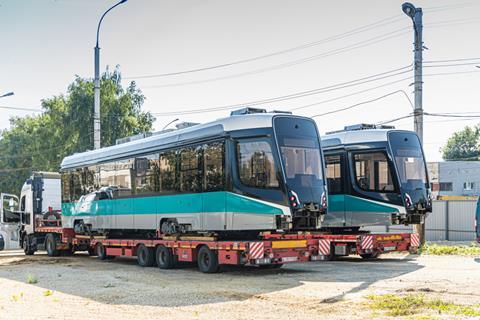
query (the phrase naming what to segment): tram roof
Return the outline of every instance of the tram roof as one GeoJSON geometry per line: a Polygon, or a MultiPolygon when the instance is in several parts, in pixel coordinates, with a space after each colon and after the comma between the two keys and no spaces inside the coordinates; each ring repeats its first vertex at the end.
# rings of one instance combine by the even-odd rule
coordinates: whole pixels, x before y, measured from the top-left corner
{"type": "Polygon", "coordinates": [[[388,133],[394,131],[403,131],[405,130],[385,129],[369,129],[365,130],[340,131],[322,136],[321,139],[323,148],[333,147],[343,145],[355,144],[364,143],[379,142],[388,141],[388,133]]]}
{"type": "MultiPolygon", "coordinates": [[[[256,114],[235,115],[210,122],[196,125],[182,129],[161,133],[155,133],[149,137],[121,144],[75,154],[64,158],[61,165],[62,170],[70,169],[82,166],[91,165],[140,154],[151,152],[176,146],[191,141],[193,142],[209,138],[220,137],[231,131],[247,129],[264,128],[272,127],[273,119],[276,116],[283,116],[279,113],[260,113],[256,114]]],[[[299,116],[286,115],[290,117],[297,117],[299,116]]]]}

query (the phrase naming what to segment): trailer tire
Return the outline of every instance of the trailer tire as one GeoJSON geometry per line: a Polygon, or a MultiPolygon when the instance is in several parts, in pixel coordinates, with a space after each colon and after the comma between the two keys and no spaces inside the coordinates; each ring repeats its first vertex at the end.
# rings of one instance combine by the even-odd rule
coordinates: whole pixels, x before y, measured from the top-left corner
{"type": "Polygon", "coordinates": [[[154,265],[155,261],[155,254],[152,248],[148,247],[143,244],[140,244],[137,249],[137,261],[140,266],[145,267],[151,267],[154,265]]]}
{"type": "Polygon", "coordinates": [[[175,261],[173,253],[171,249],[162,245],[159,245],[156,249],[156,260],[157,266],[161,269],[171,269],[175,266],[175,261]]]}
{"type": "Polygon", "coordinates": [[[380,254],[379,252],[372,252],[374,253],[370,253],[360,254],[360,255],[363,259],[370,260],[377,259],[380,254]]]}
{"type": "Polygon", "coordinates": [[[88,251],[89,256],[97,256],[97,253],[94,247],[88,247],[87,251],[88,251]]]}
{"type": "Polygon", "coordinates": [[[207,246],[201,246],[198,252],[197,259],[198,267],[201,272],[208,273],[215,273],[219,271],[218,257],[216,253],[207,246]]]}
{"type": "Polygon", "coordinates": [[[33,255],[35,252],[36,251],[34,247],[33,249],[32,246],[30,242],[29,238],[26,234],[23,240],[23,247],[25,255],[33,255]]]}
{"type": "Polygon", "coordinates": [[[106,254],[106,251],[105,247],[102,243],[98,243],[96,246],[96,250],[98,259],[101,260],[110,260],[114,259],[114,256],[110,256],[106,254]]]}
{"type": "Polygon", "coordinates": [[[46,237],[45,244],[47,255],[51,257],[55,257],[59,255],[59,252],[57,248],[57,240],[53,234],[49,233],[46,237]]]}

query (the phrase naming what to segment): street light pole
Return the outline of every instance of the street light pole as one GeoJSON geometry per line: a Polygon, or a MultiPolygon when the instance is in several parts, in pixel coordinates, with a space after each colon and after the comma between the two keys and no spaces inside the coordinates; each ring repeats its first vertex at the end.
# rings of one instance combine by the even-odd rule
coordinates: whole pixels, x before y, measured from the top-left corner
{"type": "Polygon", "coordinates": [[[95,59],[94,67],[95,71],[94,78],[94,115],[93,119],[94,137],[94,149],[99,149],[101,146],[101,141],[100,108],[100,58],[99,35],[100,27],[103,20],[107,13],[116,7],[124,3],[128,0],[122,0],[111,7],[106,11],[102,15],[98,24],[96,38],[96,45],[94,49],[94,61],[95,59]]]}
{"type": "MultiPolygon", "coordinates": [[[[423,49],[423,13],[422,8],[418,8],[410,3],[406,2],[402,4],[402,11],[412,19],[414,30],[414,108],[414,129],[417,134],[423,147],[423,70],[423,55],[422,57],[423,49]]],[[[425,222],[414,226],[415,231],[419,234],[420,242],[423,246],[425,242],[425,222]]]]}

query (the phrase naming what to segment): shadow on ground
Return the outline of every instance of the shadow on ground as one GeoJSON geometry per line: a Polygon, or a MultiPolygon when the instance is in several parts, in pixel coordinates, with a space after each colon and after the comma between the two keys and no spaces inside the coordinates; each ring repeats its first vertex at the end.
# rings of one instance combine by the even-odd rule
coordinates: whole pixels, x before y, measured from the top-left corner
{"type": "Polygon", "coordinates": [[[301,264],[286,265],[281,269],[260,269],[253,267],[224,267],[222,273],[214,274],[204,274],[199,272],[195,265],[184,264],[173,270],[161,270],[157,268],[142,268],[137,265],[135,259],[121,258],[106,262],[100,261],[85,254],[78,254],[74,257],[62,257],[52,258],[42,255],[27,257],[13,254],[4,254],[0,255],[0,278],[26,283],[28,275],[33,275],[38,279],[38,283],[32,285],[53,291],[95,300],[102,303],[117,305],[123,304],[134,305],[171,307],[245,300],[261,294],[274,293],[303,286],[307,283],[314,283],[316,290],[325,291],[325,298],[318,302],[337,301],[347,294],[358,292],[379,281],[396,277],[419,270],[423,267],[415,262],[414,256],[403,257],[396,255],[377,260],[363,260],[359,258],[347,258],[337,261],[324,261],[301,264]],[[325,286],[345,288],[340,291],[323,289],[325,286]]]}

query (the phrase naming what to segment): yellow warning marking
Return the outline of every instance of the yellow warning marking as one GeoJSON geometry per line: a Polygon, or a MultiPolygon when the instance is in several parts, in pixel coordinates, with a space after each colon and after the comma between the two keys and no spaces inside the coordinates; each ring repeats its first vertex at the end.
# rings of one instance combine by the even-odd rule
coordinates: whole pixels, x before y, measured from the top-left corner
{"type": "Polygon", "coordinates": [[[272,248],[276,249],[289,248],[303,248],[307,246],[307,241],[305,240],[285,240],[283,241],[272,241],[272,248]]]}

